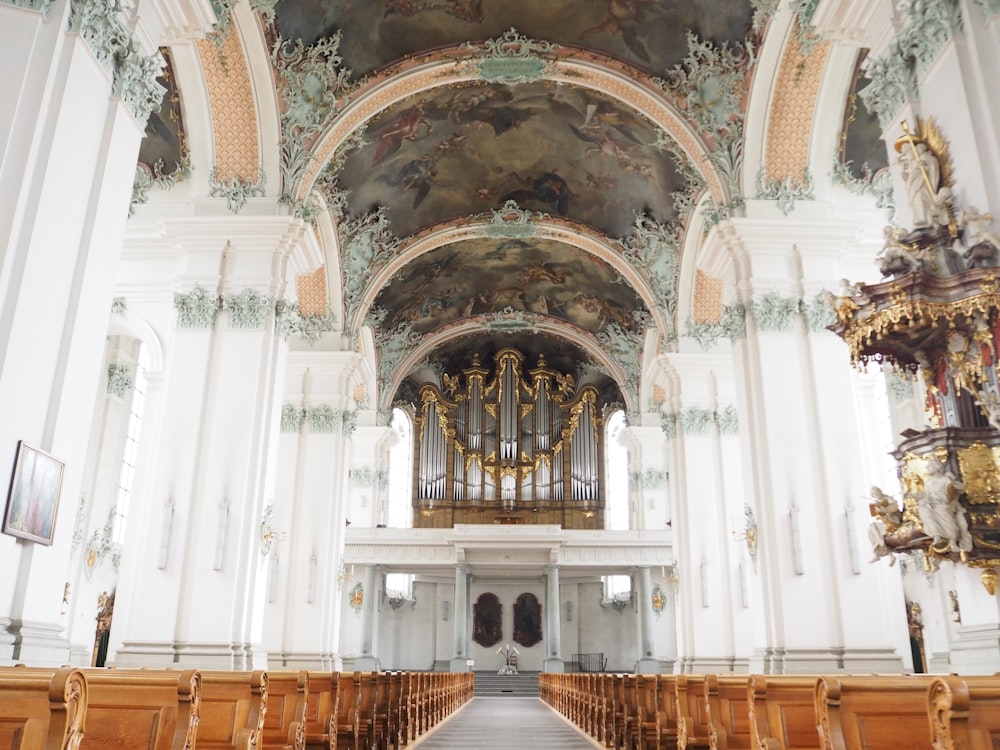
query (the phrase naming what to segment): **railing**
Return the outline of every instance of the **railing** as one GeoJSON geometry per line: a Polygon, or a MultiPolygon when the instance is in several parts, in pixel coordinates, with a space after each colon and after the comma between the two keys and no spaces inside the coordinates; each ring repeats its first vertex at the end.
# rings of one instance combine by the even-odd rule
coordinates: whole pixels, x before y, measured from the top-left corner
{"type": "Polygon", "coordinates": [[[570,661],[573,671],[580,672],[604,672],[607,665],[607,659],[602,652],[598,653],[574,653],[570,661]]]}

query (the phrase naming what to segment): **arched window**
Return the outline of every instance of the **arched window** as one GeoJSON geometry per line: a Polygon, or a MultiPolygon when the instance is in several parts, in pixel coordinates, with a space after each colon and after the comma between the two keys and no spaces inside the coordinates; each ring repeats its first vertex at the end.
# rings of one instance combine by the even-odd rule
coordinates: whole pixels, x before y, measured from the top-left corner
{"type": "Polygon", "coordinates": [[[412,508],[411,501],[412,483],[411,479],[412,467],[412,425],[409,415],[401,409],[397,408],[392,411],[390,427],[396,432],[398,439],[389,452],[388,493],[388,504],[387,523],[388,527],[405,528],[412,526],[412,508]]]}
{"type": "Polygon", "coordinates": [[[622,432],[627,426],[624,410],[617,410],[610,415],[606,422],[605,444],[606,448],[606,528],[610,530],[626,530],[630,528],[630,509],[628,469],[628,450],[620,441],[622,432]]]}
{"type": "Polygon", "coordinates": [[[140,344],[139,353],[136,364],[130,409],[116,497],[112,539],[117,544],[123,544],[125,537],[125,531],[132,491],[142,418],[145,402],[145,392],[146,382],[145,373],[148,368],[148,357],[146,347],[140,344]]]}

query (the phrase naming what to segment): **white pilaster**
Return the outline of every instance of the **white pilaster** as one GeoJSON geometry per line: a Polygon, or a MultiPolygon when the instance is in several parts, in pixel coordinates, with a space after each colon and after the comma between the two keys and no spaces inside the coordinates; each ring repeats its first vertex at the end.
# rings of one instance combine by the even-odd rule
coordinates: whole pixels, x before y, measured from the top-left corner
{"type": "Polygon", "coordinates": [[[543,661],[543,671],[561,673],[565,670],[564,661],[561,655],[561,621],[560,600],[559,565],[545,565],[546,587],[546,622],[547,632],[545,638],[546,657],[543,661]]]}

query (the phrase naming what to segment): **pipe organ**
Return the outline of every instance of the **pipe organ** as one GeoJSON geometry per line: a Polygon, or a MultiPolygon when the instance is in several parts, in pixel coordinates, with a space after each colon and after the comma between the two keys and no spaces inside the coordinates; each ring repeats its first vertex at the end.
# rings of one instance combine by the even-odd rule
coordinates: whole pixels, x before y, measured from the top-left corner
{"type": "Polygon", "coordinates": [[[559,524],[566,528],[603,528],[604,495],[603,418],[594,386],[575,387],[573,375],[549,368],[541,354],[536,367],[524,374],[524,356],[512,348],[496,353],[493,371],[485,368],[474,354],[471,367],[455,375],[443,374],[443,390],[429,384],[422,387],[414,428],[414,527],[450,527],[457,523],[530,523],[559,524]]]}

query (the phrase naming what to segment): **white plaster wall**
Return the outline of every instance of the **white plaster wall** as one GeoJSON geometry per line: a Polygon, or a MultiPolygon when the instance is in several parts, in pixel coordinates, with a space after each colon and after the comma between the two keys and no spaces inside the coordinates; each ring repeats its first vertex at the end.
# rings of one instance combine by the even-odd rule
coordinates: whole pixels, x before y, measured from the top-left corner
{"type": "Polygon", "coordinates": [[[527,579],[509,582],[495,579],[484,580],[473,577],[470,587],[468,620],[469,628],[469,657],[475,660],[474,670],[495,671],[504,664],[503,658],[495,652],[498,648],[508,643],[520,652],[518,656],[518,669],[525,671],[541,671],[545,654],[547,605],[544,581],[540,579],[527,579]],[[488,592],[495,593],[502,605],[502,639],[500,643],[489,648],[483,647],[471,640],[472,620],[472,605],[481,594],[488,592]],[[542,640],[531,648],[513,642],[513,619],[514,605],[518,596],[523,593],[531,593],[536,597],[541,605],[541,620],[542,640]]]}
{"type": "MultiPolygon", "coordinates": [[[[639,655],[639,626],[638,611],[633,602],[620,613],[609,607],[602,607],[600,603],[603,596],[603,583],[599,582],[581,583],[578,587],[579,600],[576,605],[578,628],[578,653],[603,653],[607,659],[607,672],[633,672],[639,655]]],[[[654,634],[661,629],[654,624],[654,634]]],[[[564,658],[569,658],[572,654],[564,654],[564,658]]]]}

